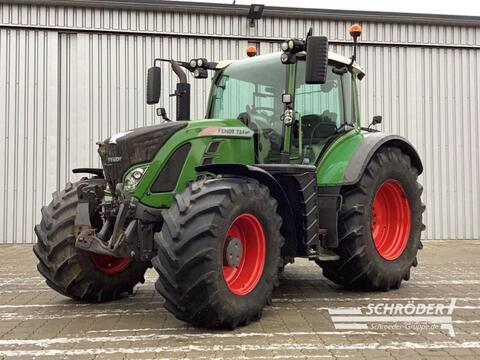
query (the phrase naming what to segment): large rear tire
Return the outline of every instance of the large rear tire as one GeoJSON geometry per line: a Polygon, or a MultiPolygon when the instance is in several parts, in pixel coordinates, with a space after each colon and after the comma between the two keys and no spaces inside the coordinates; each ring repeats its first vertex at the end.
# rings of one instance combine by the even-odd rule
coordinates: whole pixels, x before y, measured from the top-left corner
{"type": "MultiPolygon", "coordinates": [[[[115,299],[125,292],[132,293],[135,285],[140,282],[144,283],[144,275],[150,263],[136,261],[131,258],[118,258],[86,252],[75,247],[76,236],[74,230],[74,225],[78,200],[77,191],[78,187],[87,183],[97,182],[102,185],[102,180],[89,179],[80,181],[74,184],[68,183],[64,190],[54,193],[52,203],[42,208],[42,219],[40,224],[35,226],[35,230],[38,240],[32,249],[39,260],[37,269],[45,278],[48,286],[65,296],[75,299],[91,302],[101,302],[115,299]]],[[[92,224],[99,223],[99,214],[93,210],[90,215],[92,224]]],[[[92,204],[92,210],[96,204],[92,204]]]]}
{"type": "Polygon", "coordinates": [[[245,325],[261,317],[263,307],[271,300],[272,289],[278,282],[278,270],[281,264],[280,249],[284,241],[280,233],[281,219],[277,212],[277,203],[269,194],[269,189],[252,179],[240,178],[218,178],[194,182],[183,193],[176,195],[174,203],[164,214],[163,228],[155,237],[158,254],[151,262],[160,275],[155,287],[165,299],[165,307],[179,319],[200,326],[232,329],[240,325],[245,325]]]}
{"type": "Polygon", "coordinates": [[[403,280],[409,280],[411,266],[417,266],[417,251],[422,247],[420,236],[423,229],[422,214],[425,208],[421,201],[422,186],[417,182],[418,172],[412,165],[409,157],[398,148],[386,147],[379,150],[370,161],[359,183],[353,187],[347,188],[343,193],[343,206],[340,214],[339,225],[340,244],[338,249],[334,250],[339,256],[339,260],[331,262],[318,262],[323,269],[323,275],[337,284],[350,288],[362,290],[386,290],[399,288],[403,280]]]}

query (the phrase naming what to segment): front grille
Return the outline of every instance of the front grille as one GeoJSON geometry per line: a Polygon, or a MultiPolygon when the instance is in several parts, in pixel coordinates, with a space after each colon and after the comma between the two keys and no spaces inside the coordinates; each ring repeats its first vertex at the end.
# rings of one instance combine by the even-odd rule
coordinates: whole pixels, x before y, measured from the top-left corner
{"type": "Polygon", "coordinates": [[[105,178],[113,192],[115,192],[117,183],[121,183],[124,172],[129,168],[128,157],[125,157],[122,153],[121,148],[115,144],[111,144],[107,142],[100,144],[99,151],[98,149],[101,158],[102,164],[104,170],[105,178]]]}
{"type": "Polygon", "coordinates": [[[160,149],[175,132],[187,126],[187,122],[170,122],[158,125],[150,126],[137,129],[117,138],[113,144],[109,139],[99,144],[98,152],[101,158],[106,180],[114,193],[117,184],[121,182],[124,174],[128,169],[134,165],[150,162],[155,156],[160,149]]]}

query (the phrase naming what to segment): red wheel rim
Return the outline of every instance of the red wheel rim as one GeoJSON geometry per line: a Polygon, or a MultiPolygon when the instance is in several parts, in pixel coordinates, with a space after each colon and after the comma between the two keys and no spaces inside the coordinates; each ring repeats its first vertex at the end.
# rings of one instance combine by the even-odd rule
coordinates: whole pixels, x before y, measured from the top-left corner
{"type": "Polygon", "coordinates": [[[230,239],[238,239],[241,243],[243,250],[237,266],[230,266],[227,261],[225,255],[223,261],[223,274],[226,283],[231,292],[237,295],[247,295],[255,288],[263,272],[265,262],[266,252],[265,237],[263,227],[258,219],[252,214],[245,213],[240,215],[233,221],[228,230],[224,245],[223,254],[230,239]]]}
{"type": "Polygon", "coordinates": [[[411,213],[409,203],[402,186],[397,180],[387,180],[379,187],[372,203],[371,216],[371,229],[373,241],[378,252],[385,260],[395,260],[402,254],[408,242],[411,224],[411,213]]]}
{"type": "Polygon", "coordinates": [[[90,257],[97,269],[104,273],[112,275],[120,273],[128,267],[132,261],[132,258],[128,257],[115,257],[107,255],[103,255],[94,253],[89,253],[90,257]]]}

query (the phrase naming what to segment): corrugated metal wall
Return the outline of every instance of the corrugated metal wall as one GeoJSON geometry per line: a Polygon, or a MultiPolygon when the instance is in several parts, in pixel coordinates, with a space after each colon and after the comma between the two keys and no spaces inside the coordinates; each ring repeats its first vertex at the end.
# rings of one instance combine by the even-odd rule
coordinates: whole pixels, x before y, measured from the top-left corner
{"type": "MultiPolygon", "coordinates": [[[[4,5],[0,9],[0,167],[4,170],[0,182],[0,243],[28,243],[34,241],[32,228],[38,219],[40,206],[50,200],[50,193],[72,179],[71,167],[98,166],[95,141],[129,128],[151,124],[156,122],[152,107],[145,106],[145,73],[153,58],[159,56],[186,59],[201,55],[213,60],[244,57],[244,50],[250,37],[260,42],[261,53],[278,51],[275,39],[304,35],[309,26],[313,26],[316,34],[327,34],[332,42],[332,51],[350,55],[346,30],[350,22],[271,18],[262,19],[253,30],[244,17],[126,10],[4,5]]],[[[480,28],[455,26],[364,23],[363,45],[360,51],[360,62],[368,74],[361,84],[361,104],[364,124],[376,113],[384,116],[383,131],[402,134],[416,145],[425,163],[425,172],[420,179],[425,186],[424,201],[427,205],[425,239],[480,239],[480,157],[479,140],[480,28]]],[[[197,117],[203,117],[209,81],[194,81],[193,113],[197,117]]],[[[162,89],[174,89],[174,75],[165,68],[162,89]]],[[[174,103],[165,90],[161,101],[174,118],[174,103]]]]}

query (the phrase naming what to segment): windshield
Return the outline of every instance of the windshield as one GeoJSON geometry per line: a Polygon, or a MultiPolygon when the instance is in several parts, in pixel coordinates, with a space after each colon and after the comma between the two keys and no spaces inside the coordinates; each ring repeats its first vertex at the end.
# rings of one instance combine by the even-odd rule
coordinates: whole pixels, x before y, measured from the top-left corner
{"type": "Polygon", "coordinates": [[[283,113],[283,105],[281,101],[281,95],[286,92],[287,78],[287,71],[288,67],[281,63],[280,55],[276,53],[259,57],[237,61],[228,66],[218,78],[212,89],[212,100],[209,117],[222,119],[233,118],[239,118],[257,134],[257,162],[265,163],[278,161],[283,140],[282,135],[282,124],[281,117],[283,113]]]}

